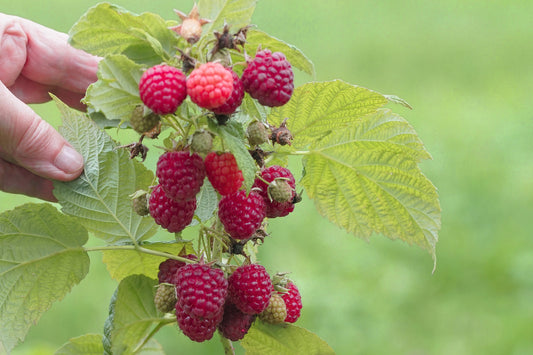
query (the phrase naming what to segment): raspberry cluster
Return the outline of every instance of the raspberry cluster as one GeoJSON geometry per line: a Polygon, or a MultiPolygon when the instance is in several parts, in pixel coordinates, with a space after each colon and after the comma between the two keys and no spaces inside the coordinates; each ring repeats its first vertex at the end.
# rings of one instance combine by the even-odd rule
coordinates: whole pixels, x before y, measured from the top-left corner
{"type": "MultiPolygon", "coordinates": [[[[193,341],[200,342],[211,339],[217,330],[228,340],[237,341],[243,338],[257,317],[264,321],[277,324],[296,321],[300,314],[301,298],[295,285],[285,282],[281,285],[272,280],[265,267],[251,261],[246,244],[263,242],[267,238],[265,219],[288,216],[299,198],[293,174],[285,167],[265,164],[275,144],[291,144],[292,135],[284,122],[277,128],[256,117],[246,122],[247,116],[238,114],[245,95],[250,95],[244,113],[249,112],[249,104],[276,107],[288,103],[294,90],[292,66],[283,53],[260,48],[252,59],[245,54],[246,61],[230,66],[231,59],[227,51],[245,43],[246,29],[241,29],[232,37],[227,26],[222,34],[215,34],[217,40],[209,58],[189,50],[180,52],[181,67],[176,66],[177,60],[145,69],[139,81],[139,96],[142,102],[131,115],[130,124],[141,136],[140,141],[131,147],[133,157],[138,154],[145,156],[148,149],[141,144],[144,138],[156,138],[166,129],[172,131],[165,140],[165,149],[156,163],[154,186],[137,192],[133,203],[136,213],[151,216],[158,225],[172,233],[179,233],[192,223],[198,205],[208,203],[218,207],[211,220],[200,220],[199,252],[182,256],[190,262],[168,259],[160,263],[158,275],[159,282],[154,301],[158,310],[164,313],[175,313],[177,323],[182,332],[193,341]],[[205,183],[213,187],[207,202],[199,196],[205,183]],[[256,177],[246,181],[249,185],[245,187],[245,176],[250,176],[253,168],[256,177]],[[240,166],[254,161],[254,166],[240,166]],[[244,156],[249,152],[254,160],[244,156]],[[243,143],[237,150],[238,139],[243,143]]],[[[171,29],[191,45],[199,40],[204,19],[200,19],[196,9],[188,15],[178,12],[184,23],[171,29]]]]}

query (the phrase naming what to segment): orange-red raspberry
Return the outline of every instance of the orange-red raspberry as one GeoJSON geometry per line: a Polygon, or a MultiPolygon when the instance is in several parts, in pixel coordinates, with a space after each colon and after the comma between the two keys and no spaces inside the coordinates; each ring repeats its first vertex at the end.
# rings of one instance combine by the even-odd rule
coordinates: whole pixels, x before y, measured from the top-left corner
{"type": "Polygon", "coordinates": [[[237,192],[242,185],[244,180],[242,172],[239,168],[233,154],[229,152],[222,153],[216,152],[211,152],[206,157],[204,162],[207,176],[215,190],[224,196],[237,192]]]}
{"type": "Polygon", "coordinates": [[[190,97],[192,101],[202,108],[213,109],[225,104],[232,93],[233,89],[233,78],[231,73],[219,63],[208,62],[193,70],[189,76],[186,83],[187,89],[187,93],[190,97]]]}
{"type": "Polygon", "coordinates": [[[235,72],[232,69],[228,68],[226,69],[231,73],[233,80],[233,89],[231,94],[227,100],[224,104],[216,108],[212,109],[213,112],[218,115],[232,115],[241,104],[245,94],[243,85],[241,80],[235,72]]]}

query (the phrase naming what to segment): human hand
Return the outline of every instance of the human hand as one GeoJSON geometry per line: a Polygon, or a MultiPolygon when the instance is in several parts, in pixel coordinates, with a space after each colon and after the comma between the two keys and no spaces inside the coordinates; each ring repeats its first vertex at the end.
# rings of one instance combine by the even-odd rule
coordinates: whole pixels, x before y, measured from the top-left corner
{"type": "Polygon", "coordinates": [[[6,192],[23,194],[51,201],[57,201],[52,193],[53,185],[50,179],[65,181],[73,180],[80,175],[83,169],[83,159],[55,129],[35,113],[27,104],[50,101],[49,93],[53,93],[64,102],[77,109],[85,109],[81,101],[88,86],[97,79],[96,75],[98,58],[70,46],[67,42],[68,38],[66,34],[55,31],[25,19],[0,13],[0,189],[6,192]]]}

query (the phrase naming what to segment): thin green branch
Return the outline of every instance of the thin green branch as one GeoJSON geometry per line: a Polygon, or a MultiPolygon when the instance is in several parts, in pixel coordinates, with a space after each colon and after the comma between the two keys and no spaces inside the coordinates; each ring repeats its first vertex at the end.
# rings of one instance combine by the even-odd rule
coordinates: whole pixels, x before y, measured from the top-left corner
{"type": "Polygon", "coordinates": [[[167,253],[149,249],[143,247],[139,245],[118,245],[116,246],[108,246],[94,247],[84,248],[84,250],[88,252],[99,251],[111,251],[115,250],[130,251],[135,251],[151,255],[158,256],[169,259],[173,259],[187,263],[195,263],[195,261],[179,256],[167,253]]]}
{"type": "Polygon", "coordinates": [[[219,333],[221,342],[223,346],[225,355],[235,355],[235,350],[231,341],[223,336],[219,331],[219,333]]]}
{"type": "Polygon", "coordinates": [[[176,322],[175,318],[172,319],[168,318],[170,319],[165,319],[158,324],[157,325],[150,333],[147,337],[145,337],[141,343],[134,349],[132,353],[135,354],[142,350],[142,349],[147,343],[163,326],[176,322]]]}

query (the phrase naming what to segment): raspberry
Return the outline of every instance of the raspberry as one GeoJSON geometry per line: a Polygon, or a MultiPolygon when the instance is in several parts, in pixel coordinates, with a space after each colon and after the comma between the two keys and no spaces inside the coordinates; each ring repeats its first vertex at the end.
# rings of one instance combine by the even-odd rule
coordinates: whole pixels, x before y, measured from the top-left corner
{"type": "Polygon", "coordinates": [[[271,107],[282,106],[290,100],[294,87],[293,81],[294,75],[290,64],[283,53],[279,52],[272,52],[266,49],[257,52],[255,58],[249,62],[247,68],[243,71],[242,79],[244,90],[250,94],[253,98],[258,100],[260,104],[271,107]]]}
{"type": "Polygon", "coordinates": [[[295,179],[291,172],[287,169],[280,166],[274,165],[262,170],[261,174],[263,180],[260,179],[256,179],[252,187],[259,188],[259,193],[264,199],[266,207],[266,216],[270,218],[282,217],[287,215],[294,210],[294,205],[291,200],[286,202],[279,202],[270,198],[268,194],[268,185],[263,181],[264,180],[270,183],[277,178],[287,178],[288,185],[292,188],[293,199],[295,195],[294,187],[295,189],[295,179]]]}
{"type": "Polygon", "coordinates": [[[189,264],[179,269],[176,275],[175,281],[179,303],[183,310],[192,317],[202,319],[214,319],[222,312],[227,292],[228,282],[225,278],[222,270],[213,268],[204,264],[189,264]]]}
{"type": "Polygon", "coordinates": [[[221,106],[227,101],[231,94],[233,89],[233,81],[232,74],[228,71],[219,63],[208,62],[193,70],[189,76],[186,83],[187,87],[187,92],[193,102],[202,108],[211,109],[221,106]]]}
{"type": "Polygon", "coordinates": [[[223,318],[221,322],[218,326],[219,330],[224,337],[232,341],[237,341],[242,339],[247,333],[252,324],[255,319],[255,315],[246,314],[240,311],[234,304],[230,302],[226,302],[224,309],[224,313],[223,318]]]}
{"type": "Polygon", "coordinates": [[[300,313],[302,306],[301,296],[297,287],[293,282],[289,282],[286,287],[289,291],[281,296],[285,303],[287,312],[287,317],[285,318],[285,322],[294,323],[300,317],[300,313]]]}
{"type": "Polygon", "coordinates": [[[248,140],[251,146],[263,144],[269,140],[269,132],[267,128],[263,123],[258,121],[254,121],[248,125],[246,132],[248,140]]]}
{"type": "Polygon", "coordinates": [[[179,69],[165,64],[161,64],[152,67],[146,70],[141,77],[139,84],[139,90],[141,101],[155,113],[160,115],[174,113],[184,100],[187,94],[186,85],[186,76],[179,69]]]}
{"type": "Polygon", "coordinates": [[[232,76],[233,80],[233,89],[229,97],[226,102],[222,105],[211,110],[216,114],[219,115],[232,115],[241,104],[245,94],[244,89],[242,82],[236,73],[230,68],[225,69],[230,72],[232,76]]]}
{"type": "Polygon", "coordinates": [[[208,154],[211,150],[213,146],[213,137],[209,132],[202,130],[195,132],[192,137],[191,142],[190,149],[194,152],[202,154],[208,154]]]}
{"type": "Polygon", "coordinates": [[[130,123],[133,129],[137,132],[142,134],[151,130],[160,122],[160,118],[157,114],[153,113],[149,113],[148,115],[144,115],[144,106],[139,104],[134,110],[130,119],[130,123]]]}
{"type": "Polygon", "coordinates": [[[206,174],[204,164],[202,158],[196,153],[191,154],[187,151],[170,151],[161,155],[157,163],[156,174],[159,179],[160,184],[169,198],[179,201],[183,201],[193,199],[200,190],[206,174]]]}
{"type": "Polygon", "coordinates": [[[273,290],[273,286],[269,275],[263,266],[256,264],[250,264],[239,267],[228,279],[228,294],[229,298],[235,305],[238,309],[247,314],[259,314],[267,307],[273,290]]]}
{"type": "MultiPolygon", "coordinates": [[[[159,270],[158,275],[159,283],[168,283],[175,284],[174,280],[177,270],[186,265],[185,262],[173,259],[167,259],[159,264],[159,270]]],[[[196,255],[192,254],[188,254],[183,257],[192,260],[197,260],[196,255]]]]}
{"type": "Polygon", "coordinates": [[[145,216],[149,214],[148,202],[147,198],[147,194],[143,194],[133,199],[132,200],[132,208],[137,214],[141,216],[145,216]]]}
{"type": "Polygon", "coordinates": [[[160,312],[165,313],[169,313],[176,308],[175,307],[177,301],[176,292],[176,288],[174,285],[167,283],[162,283],[158,285],[156,293],[154,297],[154,303],[156,307],[160,312]]]}
{"type": "Polygon", "coordinates": [[[153,191],[149,199],[149,210],[156,223],[166,229],[170,232],[175,233],[182,231],[185,227],[191,223],[196,207],[196,199],[192,199],[187,201],[176,201],[166,196],[165,192],[160,185],[158,185],[153,191]]]}
{"type": "Polygon", "coordinates": [[[273,294],[270,299],[269,303],[265,310],[259,315],[260,319],[267,323],[276,324],[283,323],[287,316],[287,312],[285,303],[280,295],[276,294],[273,294]]]}
{"type": "Polygon", "coordinates": [[[241,190],[233,194],[225,196],[220,200],[218,208],[218,215],[221,222],[224,226],[226,232],[234,239],[247,239],[251,237],[260,226],[265,216],[265,204],[263,198],[256,192],[252,190],[247,197],[245,191],[241,190]]]}
{"type": "Polygon", "coordinates": [[[223,317],[223,312],[220,312],[215,318],[209,319],[201,319],[190,315],[185,312],[178,301],[176,304],[176,316],[178,325],[185,335],[195,342],[202,342],[211,339],[223,317]]]}
{"type": "Polygon", "coordinates": [[[244,179],[242,174],[232,153],[228,152],[222,153],[211,152],[206,157],[204,162],[207,176],[213,187],[222,195],[228,195],[237,192],[242,185],[244,179]]]}

